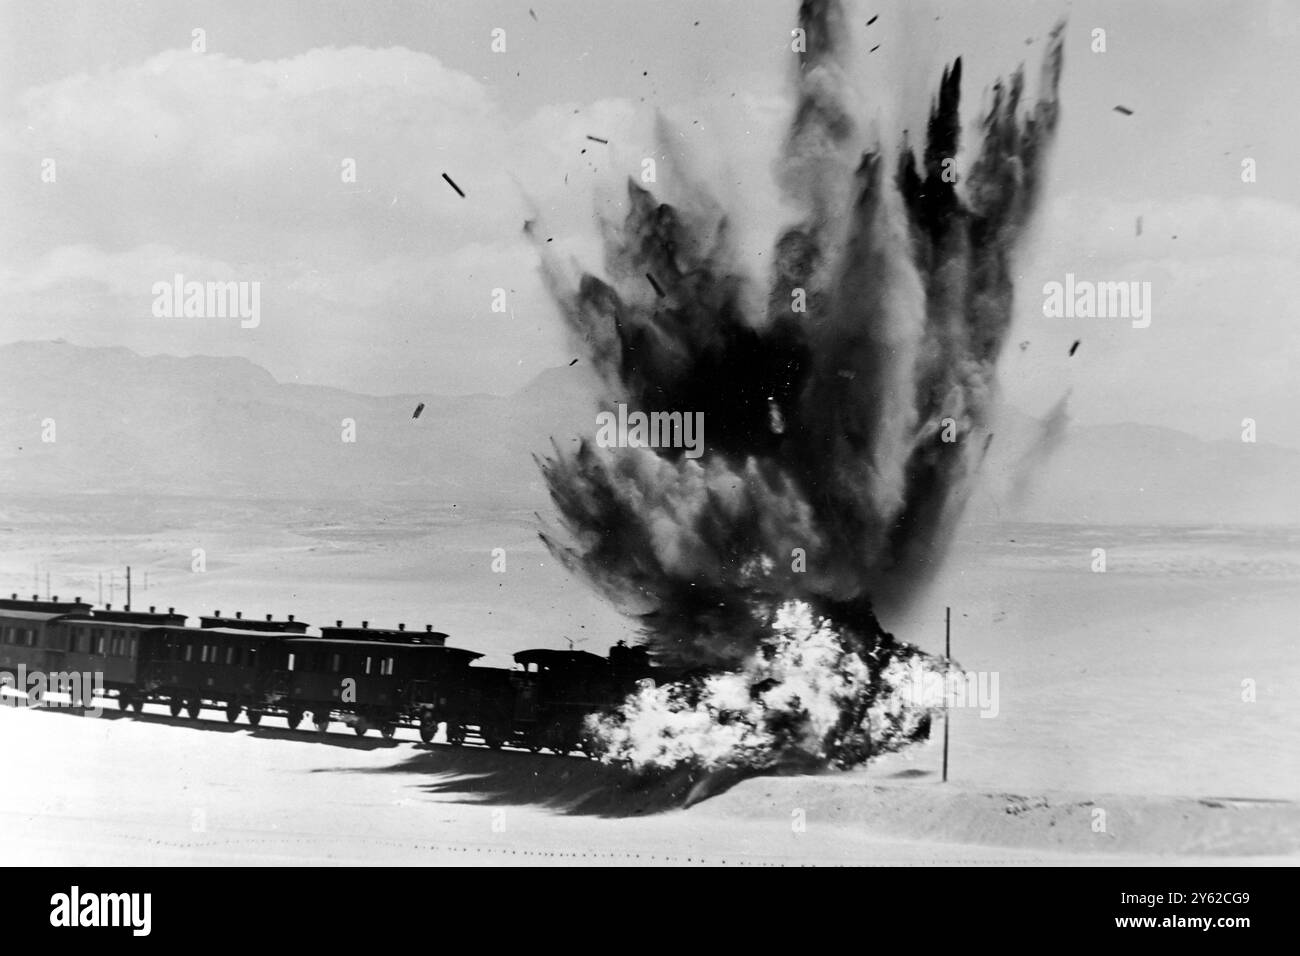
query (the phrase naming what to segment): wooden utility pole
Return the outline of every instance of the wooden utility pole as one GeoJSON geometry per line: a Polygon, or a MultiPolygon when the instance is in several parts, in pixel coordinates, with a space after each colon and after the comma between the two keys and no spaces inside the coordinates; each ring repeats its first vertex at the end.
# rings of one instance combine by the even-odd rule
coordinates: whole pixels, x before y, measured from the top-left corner
{"type": "Polygon", "coordinates": [[[948,779],[949,729],[949,674],[951,654],[950,641],[950,629],[951,611],[950,607],[945,607],[945,662],[943,687],[944,699],[944,728],[943,751],[942,780],[946,783],[948,779]]]}
{"type": "Polygon", "coordinates": [[[126,566],[126,607],[129,609],[131,605],[132,596],[131,595],[131,570],[130,566],[126,566]]]}

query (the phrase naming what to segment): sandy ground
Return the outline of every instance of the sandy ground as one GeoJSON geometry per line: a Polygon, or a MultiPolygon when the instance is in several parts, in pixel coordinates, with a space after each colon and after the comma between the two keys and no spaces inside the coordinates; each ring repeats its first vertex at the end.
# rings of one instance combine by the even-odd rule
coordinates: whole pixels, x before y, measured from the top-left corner
{"type": "MultiPolygon", "coordinates": [[[[575,791],[593,770],[581,761],[421,750],[413,740],[397,747],[334,734],[326,745],[267,727],[255,732],[209,721],[202,730],[159,717],[143,722],[0,710],[0,743],[11,782],[0,801],[8,856],[44,860],[342,861],[569,860],[544,853],[607,853],[606,861],[643,863],[647,857],[736,862],[1015,862],[1071,853],[1068,859],[1296,853],[1293,802],[1300,799],[1300,667],[1295,624],[1300,603],[1300,533],[1240,528],[1093,528],[1009,524],[968,526],[928,596],[908,615],[885,620],[899,637],[941,652],[944,604],[953,606],[953,654],[967,669],[998,676],[997,716],[969,707],[952,711],[949,785],[940,785],[938,740],[906,756],[891,756],[854,775],[747,781],[681,812],[651,799],[635,814],[622,805],[596,809],[575,791]],[[557,765],[580,768],[576,783],[552,780],[557,765]],[[1094,547],[1107,550],[1107,572],[1092,572],[1094,547]],[[1096,809],[1108,812],[1104,836],[1091,829],[1096,809]],[[806,810],[806,831],[794,833],[791,813],[806,810]],[[191,830],[193,811],[205,811],[207,831],[191,830]],[[505,833],[492,830],[492,810],[505,811],[505,833]]],[[[48,569],[55,594],[96,597],[96,571],[118,567],[116,601],[123,602],[121,566],[135,568],[135,605],[174,605],[187,612],[293,613],[311,622],[430,623],[499,664],[522,647],[574,645],[599,652],[632,632],[626,621],[568,577],[540,546],[533,513],[492,514],[451,505],[420,510],[374,503],[147,502],[84,496],[62,502],[0,504],[0,590],[30,593],[48,569]],[[506,573],[491,571],[492,548],[507,551],[506,573]],[[207,571],[191,572],[193,548],[205,549],[207,571]]]]}
{"type": "Polygon", "coordinates": [[[6,783],[0,790],[0,860],[6,863],[90,865],[213,864],[826,865],[1218,863],[1300,863],[1300,836],[1300,806],[1107,797],[1107,830],[1094,831],[1090,810],[1077,795],[1017,796],[866,773],[751,779],[714,792],[697,783],[694,803],[681,810],[683,786],[633,786],[587,760],[332,734],[324,736],[271,726],[227,725],[214,713],[196,723],[151,712],[141,719],[110,712],[95,720],[65,712],[2,708],[0,716],[6,783]]]}

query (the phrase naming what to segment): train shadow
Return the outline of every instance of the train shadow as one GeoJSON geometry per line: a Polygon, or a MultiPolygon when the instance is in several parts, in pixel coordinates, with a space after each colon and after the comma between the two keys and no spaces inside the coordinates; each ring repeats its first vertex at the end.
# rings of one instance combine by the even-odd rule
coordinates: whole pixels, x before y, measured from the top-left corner
{"type": "Polygon", "coordinates": [[[711,773],[678,771],[648,779],[581,757],[542,755],[516,750],[494,750],[473,746],[455,747],[443,744],[418,744],[408,758],[385,767],[349,769],[357,773],[415,773],[437,778],[419,786],[424,793],[476,805],[534,806],[565,814],[623,818],[658,813],[687,807],[726,791],[754,772],[733,771],[711,773]]]}

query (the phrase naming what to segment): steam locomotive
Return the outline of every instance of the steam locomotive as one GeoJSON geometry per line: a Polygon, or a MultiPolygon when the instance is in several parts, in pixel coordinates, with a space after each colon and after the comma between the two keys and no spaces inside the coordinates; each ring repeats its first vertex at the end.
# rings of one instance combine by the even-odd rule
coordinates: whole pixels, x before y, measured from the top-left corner
{"type": "Polygon", "coordinates": [[[16,594],[0,601],[0,681],[23,690],[21,675],[39,673],[44,677],[35,695],[47,690],[69,694],[72,706],[92,707],[92,692],[80,675],[95,675],[97,691],[138,715],[146,703],[166,704],[172,715],[197,719],[204,709],[221,710],[232,724],[243,714],[253,727],[267,716],[282,717],[294,729],[308,716],[321,734],[337,720],[362,735],[373,728],[388,739],[402,726],[414,727],[424,742],[431,742],[442,725],[449,744],[480,743],[492,748],[514,746],[563,754],[592,751],[583,731],[585,715],[615,707],[644,680],[662,680],[670,675],[652,664],[645,649],[618,643],[605,657],[579,650],[532,649],[514,653],[515,669],[476,665],[483,654],[447,645],[448,635],[428,627],[423,631],[342,626],[323,627],[319,636],[307,636],[308,625],[290,616],[284,620],[222,617],[220,611],[199,618],[199,628],[186,626],[187,616],[174,611],[95,608],[80,600],[20,600],[16,594]]]}

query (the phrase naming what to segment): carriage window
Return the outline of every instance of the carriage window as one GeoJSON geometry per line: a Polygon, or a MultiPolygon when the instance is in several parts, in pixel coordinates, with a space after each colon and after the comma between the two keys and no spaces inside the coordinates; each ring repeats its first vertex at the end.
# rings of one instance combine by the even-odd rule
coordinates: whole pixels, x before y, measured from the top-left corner
{"type": "Polygon", "coordinates": [[[380,671],[381,675],[392,675],[394,672],[394,658],[390,657],[382,660],[380,671]]]}
{"type": "Polygon", "coordinates": [[[341,669],[341,655],[336,653],[331,655],[331,663],[330,668],[332,672],[339,673],[341,669]]]}
{"type": "Polygon", "coordinates": [[[364,673],[368,675],[371,673],[371,656],[366,656],[365,660],[364,669],[364,673]]]}
{"type": "Polygon", "coordinates": [[[235,664],[236,650],[235,645],[227,646],[227,653],[225,662],[227,666],[235,664]]]}
{"type": "Polygon", "coordinates": [[[26,633],[27,635],[27,641],[26,639],[27,646],[32,647],[36,644],[36,629],[28,629],[26,633]]]}
{"type": "Polygon", "coordinates": [[[247,664],[251,667],[256,665],[258,650],[256,647],[249,647],[247,654],[247,664]]]}
{"type": "Polygon", "coordinates": [[[130,657],[135,658],[137,654],[138,642],[137,636],[133,633],[133,634],[129,642],[129,650],[128,652],[130,657]]]}
{"type": "Polygon", "coordinates": [[[102,629],[97,629],[93,632],[94,650],[95,655],[104,656],[106,652],[106,637],[102,629]]]}
{"type": "Polygon", "coordinates": [[[288,655],[287,666],[287,670],[292,671],[295,669],[295,655],[292,651],[288,655]]]}
{"type": "Polygon", "coordinates": [[[186,644],[184,648],[183,659],[185,662],[189,662],[193,660],[193,652],[194,648],[192,644],[186,644]]]}

